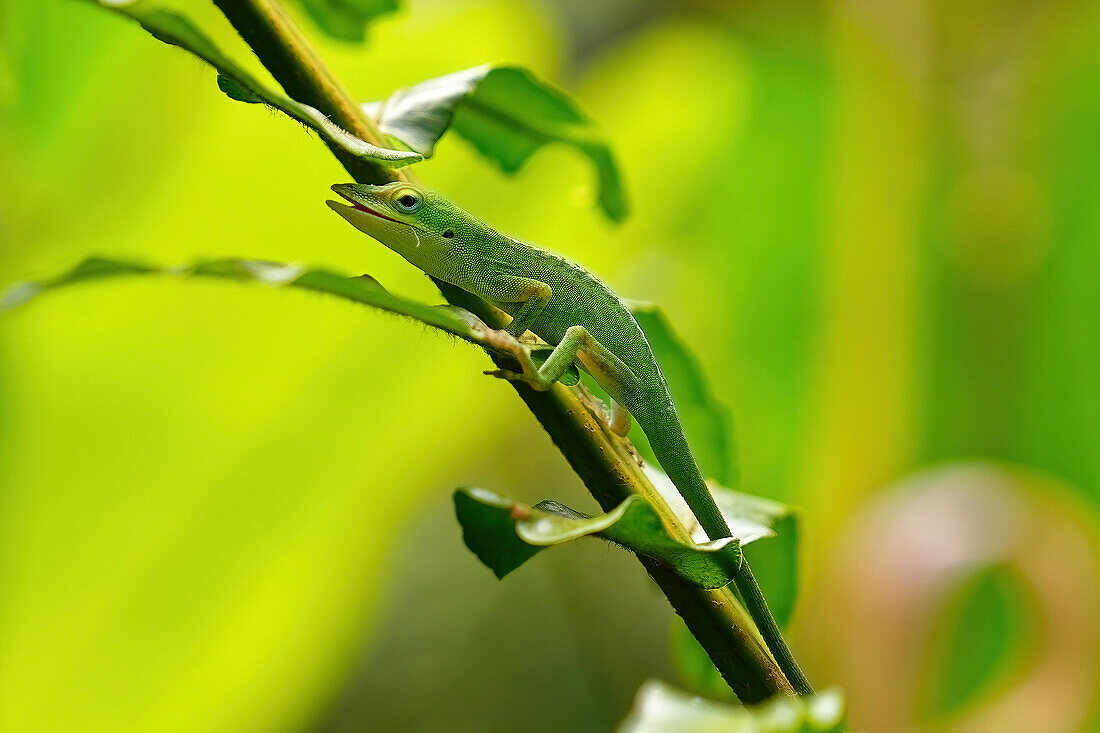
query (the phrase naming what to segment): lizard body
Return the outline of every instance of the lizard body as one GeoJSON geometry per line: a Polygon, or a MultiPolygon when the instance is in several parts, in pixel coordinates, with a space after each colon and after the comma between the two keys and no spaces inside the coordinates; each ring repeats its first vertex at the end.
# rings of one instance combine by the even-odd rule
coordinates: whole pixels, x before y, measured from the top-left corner
{"type": "Polygon", "coordinates": [[[507,331],[517,338],[528,330],[556,348],[539,369],[527,366],[525,378],[543,390],[559,378],[575,359],[614,400],[612,424],[621,433],[630,425],[617,411],[623,408],[641,425],[659,462],[712,540],[730,536],[729,528],[713,500],[687,442],[663,374],[643,332],[624,302],[596,277],[576,263],[552,253],[505,236],[436,193],[413,184],[399,182],[378,186],[350,183],[332,188],[353,205],[327,203],[353,226],[391,248],[421,270],[484,299],[513,317],[507,331]]]}

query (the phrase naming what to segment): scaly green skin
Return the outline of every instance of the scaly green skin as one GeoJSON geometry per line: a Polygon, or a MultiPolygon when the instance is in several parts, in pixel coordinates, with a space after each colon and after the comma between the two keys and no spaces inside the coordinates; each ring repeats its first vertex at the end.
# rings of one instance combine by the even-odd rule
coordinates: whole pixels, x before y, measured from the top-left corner
{"type": "MultiPolygon", "coordinates": [[[[526,380],[537,388],[546,389],[576,360],[614,400],[611,425],[622,434],[629,425],[622,408],[643,428],[656,457],[711,539],[725,538],[731,534],[706,485],[687,442],[665,379],[645,336],[625,304],[595,276],[569,260],[505,236],[458,207],[439,194],[410,183],[399,182],[378,186],[348,183],[331,187],[353,206],[328,201],[328,205],[359,230],[377,239],[426,273],[484,299],[513,316],[507,331],[517,338],[529,330],[556,348],[539,369],[528,360],[522,361],[523,375],[503,375],[526,380]]],[[[738,579],[738,588],[772,652],[796,689],[809,686],[786,647],[746,563],[744,572],[738,579]]]]}

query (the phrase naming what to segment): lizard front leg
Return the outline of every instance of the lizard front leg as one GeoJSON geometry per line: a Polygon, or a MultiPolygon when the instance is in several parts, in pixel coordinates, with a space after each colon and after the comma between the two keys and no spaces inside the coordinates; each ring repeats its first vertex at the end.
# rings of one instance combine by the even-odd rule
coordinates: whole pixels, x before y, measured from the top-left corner
{"type": "Polygon", "coordinates": [[[538,378],[538,369],[531,357],[530,349],[518,341],[545,309],[552,296],[552,290],[549,285],[533,278],[502,274],[490,278],[475,294],[493,303],[521,303],[510,323],[500,333],[510,342],[505,349],[517,359],[522,371],[521,375],[503,369],[491,371],[485,373],[505,379],[523,380],[541,391],[549,388],[538,378]]]}
{"type": "Polygon", "coordinates": [[[501,275],[490,280],[479,295],[491,301],[502,303],[521,303],[520,307],[513,316],[511,321],[504,330],[516,338],[521,337],[544,311],[552,296],[552,290],[549,285],[536,279],[512,275],[501,275]]]}

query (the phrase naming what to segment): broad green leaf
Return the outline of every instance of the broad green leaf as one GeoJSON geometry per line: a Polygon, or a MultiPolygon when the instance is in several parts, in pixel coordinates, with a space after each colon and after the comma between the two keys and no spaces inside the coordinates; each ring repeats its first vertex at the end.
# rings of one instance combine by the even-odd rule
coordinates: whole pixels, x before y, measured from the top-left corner
{"type": "MultiPolygon", "coordinates": [[[[704,475],[726,486],[736,487],[738,483],[736,448],[732,421],[728,408],[717,399],[711,390],[705,373],[689,347],[678,336],[661,308],[651,303],[629,302],[631,311],[644,333],[664,374],[690,445],[704,475]]],[[[631,435],[632,441],[649,451],[648,441],[637,426],[631,435]]]]}
{"type": "Polygon", "coordinates": [[[960,583],[941,607],[933,623],[931,637],[926,647],[919,710],[922,720],[937,720],[983,698],[1011,679],[1014,672],[1019,671],[1034,638],[1038,611],[1033,591],[1025,578],[1011,566],[998,564],[979,569],[960,583]]]}
{"type": "Polygon", "coordinates": [[[484,65],[422,82],[411,87],[398,90],[385,100],[365,104],[364,108],[393,142],[430,158],[438,141],[450,127],[475,146],[480,153],[498,163],[506,173],[515,173],[542,146],[552,143],[563,143],[574,147],[589,158],[596,170],[599,182],[599,204],[609,218],[618,222],[626,216],[628,207],[619,172],[608,145],[599,138],[594,125],[565,93],[536,78],[524,68],[500,65],[484,65]]]}
{"type": "Polygon", "coordinates": [[[741,555],[736,539],[727,538],[702,544],[685,544],[671,537],[650,505],[639,497],[630,497],[609,513],[592,516],[581,514],[554,502],[544,502],[531,507],[483,489],[466,487],[455,492],[454,498],[457,517],[463,529],[464,540],[471,551],[500,578],[505,576],[543,548],[589,536],[598,536],[670,566],[684,579],[703,588],[719,588],[729,583],[740,565],[741,555]]]}
{"type": "MultiPolygon", "coordinates": [[[[768,499],[731,490],[711,482],[709,486],[716,503],[735,537],[739,537],[745,555],[777,621],[782,626],[788,623],[795,607],[798,588],[798,566],[799,522],[797,510],[787,505],[768,499]]],[[[692,529],[697,539],[704,539],[705,535],[685,502],[667,475],[652,465],[646,464],[645,470],[652,483],[675,511],[683,524],[692,529]]]]}
{"type": "Polygon", "coordinates": [[[365,40],[367,26],[377,16],[396,11],[398,7],[398,0],[298,0],[299,3],[321,31],[330,37],[349,42],[361,42],[365,40]]]}
{"type": "Polygon", "coordinates": [[[748,707],[729,705],[693,696],[658,680],[649,680],[641,686],[635,700],[634,707],[618,729],[620,733],[840,733],[846,729],[843,697],[838,690],[831,689],[812,697],[776,697],[759,705],[748,707]]]}
{"type": "Polygon", "coordinates": [[[208,36],[183,15],[147,2],[119,4],[101,0],[90,0],[95,4],[123,15],[137,22],[156,39],[187,51],[218,70],[218,87],[232,99],[248,103],[262,103],[280,111],[313,130],[327,142],[353,156],[386,167],[402,167],[423,159],[419,153],[381,148],[362,140],[334,124],[318,110],[270,90],[222,52],[208,36]]]}

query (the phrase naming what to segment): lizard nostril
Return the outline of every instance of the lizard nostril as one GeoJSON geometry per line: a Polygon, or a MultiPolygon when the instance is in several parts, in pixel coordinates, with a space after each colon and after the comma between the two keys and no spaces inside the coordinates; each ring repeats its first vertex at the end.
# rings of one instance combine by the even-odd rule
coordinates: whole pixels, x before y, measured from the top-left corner
{"type": "Polygon", "coordinates": [[[442,236],[449,239],[454,237],[454,233],[452,230],[448,229],[442,232],[442,236]]]}

